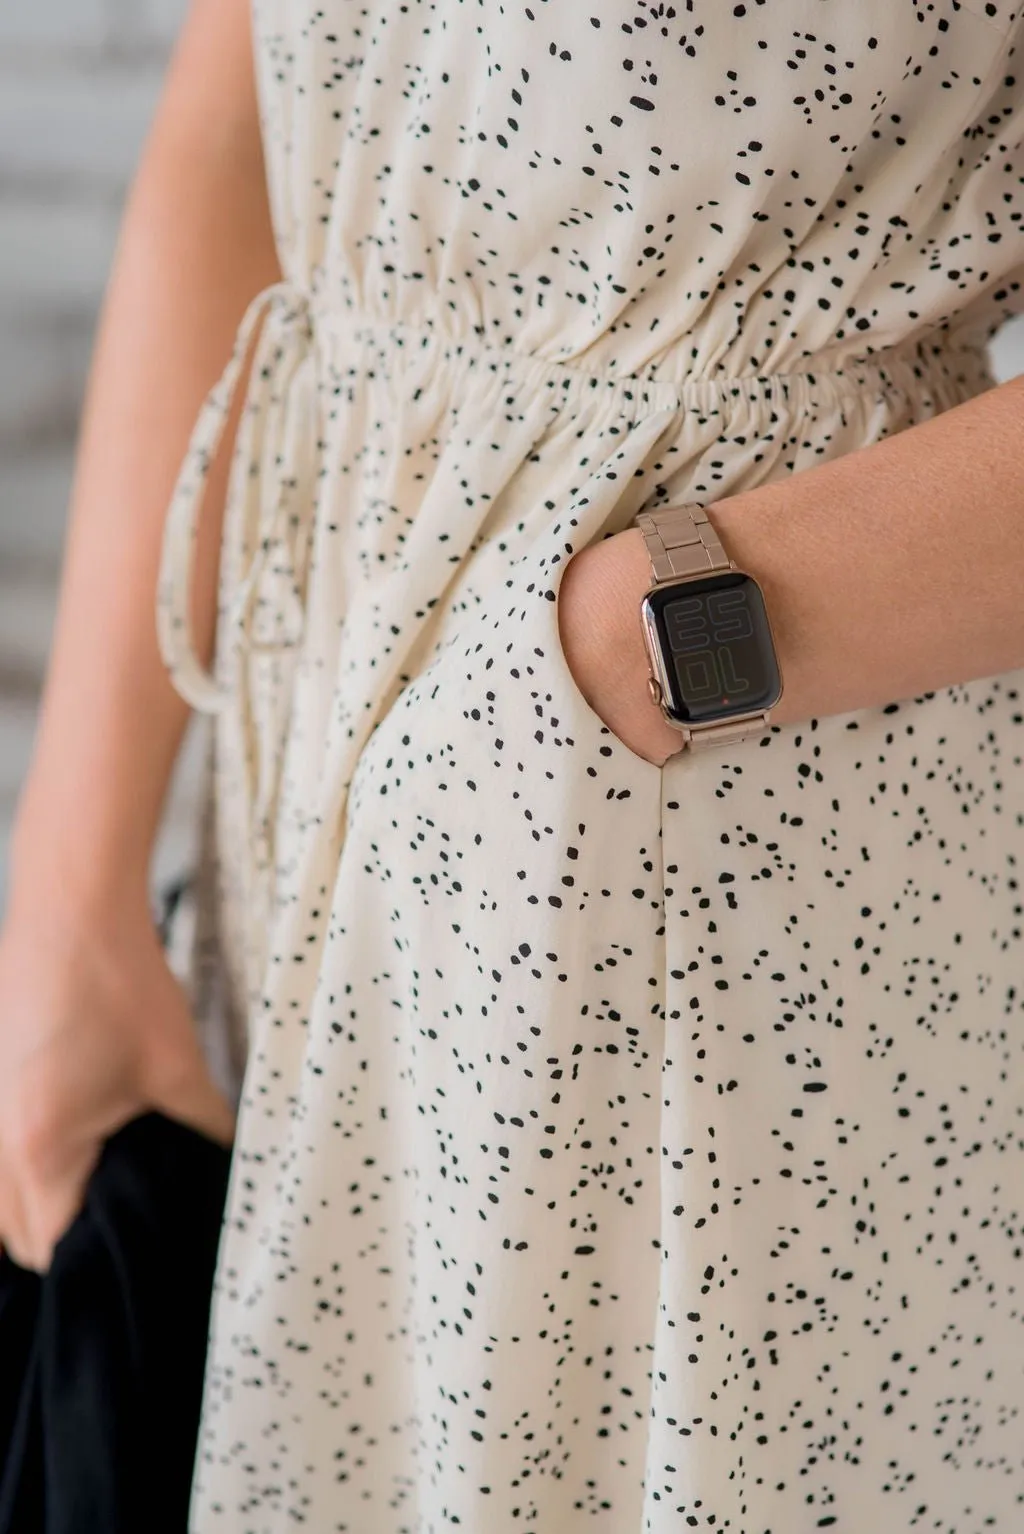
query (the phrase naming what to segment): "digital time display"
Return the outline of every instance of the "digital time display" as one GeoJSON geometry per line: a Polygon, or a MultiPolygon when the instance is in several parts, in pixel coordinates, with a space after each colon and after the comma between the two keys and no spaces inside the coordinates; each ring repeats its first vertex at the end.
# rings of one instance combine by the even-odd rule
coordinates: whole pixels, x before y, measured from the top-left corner
{"type": "Polygon", "coordinates": [[[771,707],[781,694],[781,681],[761,589],[753,578],[739,571],[728,571],[649,594],[648,599],[667,664],[670,710],[682,722],[703,722],[771,707]]]}

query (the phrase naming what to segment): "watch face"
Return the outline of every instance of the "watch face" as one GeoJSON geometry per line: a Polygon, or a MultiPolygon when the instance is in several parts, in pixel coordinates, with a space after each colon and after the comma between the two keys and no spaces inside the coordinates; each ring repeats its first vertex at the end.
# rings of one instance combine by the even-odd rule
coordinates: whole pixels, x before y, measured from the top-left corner
{"type": "Polygon", "coordinates": [[[781,679],[761,589],[753,578],[743,572],[730,570],[648,593],[645,602],[653,619],[664,664],[665,700],[671,714],[682,723],[708,723],[770,708],[781,695],[781,679]]]}

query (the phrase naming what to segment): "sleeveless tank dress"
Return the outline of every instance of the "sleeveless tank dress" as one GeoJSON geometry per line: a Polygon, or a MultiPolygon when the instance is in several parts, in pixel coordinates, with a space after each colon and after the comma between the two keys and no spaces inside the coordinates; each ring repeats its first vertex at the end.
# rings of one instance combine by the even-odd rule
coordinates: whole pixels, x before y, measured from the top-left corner
{"type": "Polygon", "coordinates": [[[1007,674],[880,707],[773,729],[764,739],[654,766],[616,739],[582,695],[560,649],[555,604],[568,557],[667,496],[710,503],[878,441],[992,387],[985,342],[1024,302],[1024,25],[1020,0],[630,0],[256,1],[255,36],[270,189],[285,279],[253,301],[230,366],[201,414],[168,519],[159,607],[163,651],[184,696],[216,716],[204,881],[208,942],[240,1023],[246,1070],[217,1282],[191,1520],[193,1534],[385,1534],[729,1531],[733,1534],[978,1534],[1024,1528],[1024,674],[1007,674]],[[189,563],[200,489],[251,340],[254,347],[227,502],[216,674],[201,671],[188,639],[189,563]]]}

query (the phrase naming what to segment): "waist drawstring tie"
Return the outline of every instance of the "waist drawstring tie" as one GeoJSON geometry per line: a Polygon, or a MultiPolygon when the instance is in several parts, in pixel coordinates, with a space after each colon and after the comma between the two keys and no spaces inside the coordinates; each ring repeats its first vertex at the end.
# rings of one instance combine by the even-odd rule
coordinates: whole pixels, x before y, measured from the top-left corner
{"type": "MultiPolygon", "coordinates": [[[[254,297],[239,326],[230,360],[199,412],[171,500],[165,525],[157,598],[157,625],[160,650],[177,692],[197,710],[221,716],[219,727],[238,776],[217,802],[216,831],[209,821],[201,857],[222,859],[227,876],[240,882],[235,898],[216,914],[217,947],[229,975],[232,1012],[252,1006],[262,983],[273,900],[277,826],[285,744],[294,695],[294,670],[285,651],[295,656],[305,628],[306,587],[318,463],[316,360],[309,298],[289,283],[279,281],[254,297]],[[191,606],[197,535],[206,481],[232,411],[249,348],[254,352],[233,454],[220,550],[217,643],[212,671],[200,662],[192,634],[191,606]]],[[[207,799],[210,803],[214,757],[207,753],[207,799]]],[[[210,908],[199,925],[214,923],[210,908]]]]}
{"type": "Polygon", "coordinates": [[[169,505],[163,538],[157,605],[159,647],[177,692],[196,709],[206,713],[219,713],[236,694],[242,666],[250,653],[276,653],[296,646],[302,637],[306,551],[302,527],[312,510],[299,499],[311,500],[310,468],[316,440],[309,408],[314,387],[310,304],[306,295],[286,281],[265,288],[251,301],[240,324],[230,360],[200,409],[169,505]],[[258,325],[265,320],[251,363],[246,412],[239,424],[224,531],[220,589],[228,604],[220,611],[215,675],[202,664],[192,634],[191,607],[197,534],[206,481],[234,403],[244,363],[258,325]],[[251,476],[248,484],[237,482],[239,473],[251,476]]]}

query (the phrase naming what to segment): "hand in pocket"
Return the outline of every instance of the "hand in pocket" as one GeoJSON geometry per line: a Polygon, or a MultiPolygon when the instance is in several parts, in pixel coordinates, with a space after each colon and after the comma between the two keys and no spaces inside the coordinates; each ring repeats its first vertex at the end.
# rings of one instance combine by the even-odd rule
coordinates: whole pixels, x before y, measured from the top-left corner
{"type": "Polygon", "coordinates": [[[640,623],[640,600],[651,585],[650,562],[639,528],[631,527],[582,548],[569,560],[559,583],[557,601],[560,641],[567,666],[586,702],[627,748],[658,767],[682,748],[681,734],[666,722],[648,692],[647,681],[650,671],[640,623]]]}

